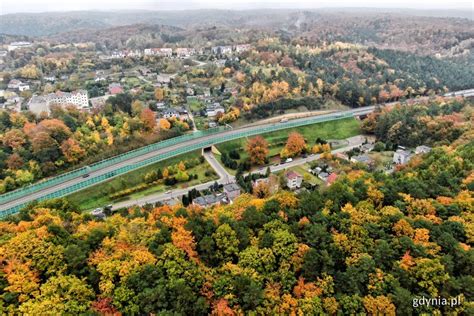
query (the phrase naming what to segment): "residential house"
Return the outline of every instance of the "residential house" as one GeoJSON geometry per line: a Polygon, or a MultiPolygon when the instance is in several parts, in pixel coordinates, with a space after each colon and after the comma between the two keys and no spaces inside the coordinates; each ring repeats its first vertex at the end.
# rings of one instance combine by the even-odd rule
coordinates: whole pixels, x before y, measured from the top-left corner
{"type": "Polygon", "coordinates": [[[404,148],[401,148],[397,149],[393,156],[393,163],[398,164],[405,164],[409,162],[412,157],[412,156],[411,152],[404,149],[404,148]]]}
{"type": "Polygon", "coordinates": [[[217,116],[220,113],[224,114],[225,113],[225,109],[218,103],[214,103],[213,105],[207,107],[206,109],[206,113],[207,117],[213,118],[217,116]]]}
{"type": "Polygon", "coordinates": [[[417,146],[415,150],[415,154],[425,154],[430,152],[431,151],[431,147],[423,145],[419,146],[417,146]]]}
{"type": "Polygon", "coordinates": [[[299,173],[290,170],[285,174],[287,187],[290,189],[296,189],[300,188],[302,183],[303,178],[299,173]]]}
{"type": "Polygon", "coordinates": [[[325,182],[327,182],[327,180],[329,176],[330,175],[326,172],[321,172],[318,174],[318,178],[325,182]]]}
{"type": "Polygon", "coordinates": [[[111,83],[110,85],[109,83],[108,90],[110,95],[114,95],[119,94],[124,92],[124,91],[120,83],[111,83]]]}
{"type": "Polygon", "coordinates": [[[94,217],[98,219],[105,219],[106,217],[106,216],[103,209],[102,208],[98,208],[94,210],[89,213],[94,217]]]}
{"type": "Polygon", "coordinates": [[[361,155],[351,157],[350,161],[354,163],[359,163],[364,164],[369,166],[373,165],[374,162],[372,158],[365,154],[361,155]]]}
{"type": "Polygon", "coordinates": [[[325,180],[327,186],[329,186],[333,184],[337,179],[338,175],[337,174],[333,172],[334,173],[329,174],[329,175],[326,180],[326,182],[325,180]]]}
{"type": "Polygon", "coordinates": [[[166,109],[165,103],[163,102],[157,102],[156,105],[157,110],[162,110],[166,109]]]}
{"type": "Polygon", "coordinates": [[[18,90],[21,91],[19,92],[26,91],[30,90],[30,88],[29,84],[23,83],[22,83],[18,86],[18,90]]]}
{"type": "Polygon", "coordinates": [[[162,117],[167,119],[172,118],[180,118],[180,114],[178,110],[173,108],[167,108],[163,110],[162,111],[162,117]]]}
{"type": "Polygon", "coordinates": [[[318,166],[318,167],[313,168],[315,169],[311,169],[308,171],[314,175],[318,175],[320,172],[321,174],[322,168],[318,166]]]}
{"type": "Polygon", "coordinates": [[[241,192],[241,190],[239,186],[235,183],[230,183],[223,186],[224,193],[227,197],[229,201],[232,201],[239,196],[240,196],[241,192]]]}
{"type": "Polygon", "coordinates": [[[13,80],[10,80],[7,86],[8,89],[13,89],[11,90],[19,89],[20,85],[24,84],[22,82],[22,81],[15,79],[11,79],[13,80]]]}
{"type": "Polygon", "coordinates": [[[192,203],[194,205],[198,205],[204,207],[209,207],[215,205],[223,204],[227,202],[227,200],[225,194],[209,194],[211,195],[207,195],[195,198],[192,203]]]}

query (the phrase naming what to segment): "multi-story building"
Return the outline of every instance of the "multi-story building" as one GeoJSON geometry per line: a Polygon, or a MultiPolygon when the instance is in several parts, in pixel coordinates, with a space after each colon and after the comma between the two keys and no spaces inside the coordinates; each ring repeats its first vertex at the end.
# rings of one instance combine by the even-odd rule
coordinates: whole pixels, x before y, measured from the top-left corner
{"type": "Polygon", "coordinates": [[[144,55],[149,56],[154,56],[171,57],[173,52],[171,48],[149,48],[144,50],[144,55]]]}
{"type": "Polygon", "coordinates": [[[220,54],[224,55],[233,53],[232,52],[232,46],[215,46],[217,47],[212,47],[211,50],[214,55],[218,55],[220,54]]]}
{"type": "Polygon", "coordinates": [[[34,113],[39,114],[43,112],[49,113],[51,105],[61,105],[59,106],[73,105],[80,109],[85,109],[89,108],[89,101],[88,96],[86,90],[78,90],[78,91],[69,93],[60,91],[43,96],[33,96],[30,100],[28,104],[28,109],[34,113]]]}
{"type": "Polygon", "coordinates": [[[17,49],[30,47],[33,45],[29,42],[23,41],[19,42],[13,42],[8,45],[8,51],[13,51],[17,49]]]}
{"type": "Polygon", "coordinates": [[[286,173],[287,187],[290,189],[296,189],[300,188],[302,183],[303,178],[299,173],[290,170],[290,171],[286,173]]]}
{"type": "Polygon", "coordinates": [[[177,48],[176,47],[175,52],[178,58],[179,57],[184,58],[189,57],[193,55],[195,55],[196,52],[194,48],[177,48]]]}

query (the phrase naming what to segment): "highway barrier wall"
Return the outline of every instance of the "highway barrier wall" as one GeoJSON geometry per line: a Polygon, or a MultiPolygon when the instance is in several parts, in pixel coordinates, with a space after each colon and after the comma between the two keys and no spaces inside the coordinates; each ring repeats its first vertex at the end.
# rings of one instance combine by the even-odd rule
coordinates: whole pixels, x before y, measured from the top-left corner
{"type": "MultiPolygon", "coordinates": [[[[62,197],[99,183],[103,182],[112,178],[163,160],[216,144],[225,142],[241,138],[307,125],[352,117],[370,111],[361,109],[359,114],[356,110],[331,116],[317,117],[282,123],[277,123],[270,125],[265,125],[260,128],[257,125],[255,129],[241,131],[237,130],[233,133],[226,134],[219,136],[217,135],[229,128],[220,128],[204,131],[199,131],[192,134],[184,135],[146,146],[90,165],[90,170],[86,167],[43,181],[25,188],[13,191],[0,196],[0,205],[13,200],[24,197],[30,194],[82,176],[87,173],[105,168],[132,158],[187,141],[215,134],[217,136],[210,139],[205,140],[161,154],[146,159],[132,164],[121,167],[107,173],[89,178],[86,178],[80,182],[54,192],[44,195],[37,199],[38,201],[62,197]]],[[[24,207],[29,203],[23,203],[0,211],[0,218],[19,212],[24,207]]]]}

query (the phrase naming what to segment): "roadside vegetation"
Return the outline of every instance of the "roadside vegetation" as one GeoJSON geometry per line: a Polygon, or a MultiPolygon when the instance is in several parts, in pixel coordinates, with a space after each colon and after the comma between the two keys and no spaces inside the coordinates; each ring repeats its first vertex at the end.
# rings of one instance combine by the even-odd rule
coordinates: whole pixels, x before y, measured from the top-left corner
{"type": "Polygon", "coordinates": [[[131,172],[72,194],[66,198],[72,203],[79,206],[80,210],[88,210],[123,201],[137,199],[151,194],[160,193],[180,187],[187,187],[206,182],[218,179],[217,175],[208,163],[204,160],[199,151],[172,158],[131,172]]]}
{"type": "MultiPolygon", "coordinates": [[[[311,125],[288,129],[260,135],[266,140],[268,147],[268,153],[265,157],[271,160],[274,156],[279,162],[280,153],[287,143],[288,137],[292,132],[296,132],[302,135],[308,145],[313,146],[317,139],[325,140],[334,139],[338,140],[348,138],[360,134],[360,122],[353,118],[350,118],[320,123],[311,125]]],[[[238,163],[242,163],[250,158],[246,148],[248,139],[243,138],[215,145],[221,154],[230,156],[238,163]]],[[[238,169],[236,168],[227,168],[230,169],[238,169]]]]}

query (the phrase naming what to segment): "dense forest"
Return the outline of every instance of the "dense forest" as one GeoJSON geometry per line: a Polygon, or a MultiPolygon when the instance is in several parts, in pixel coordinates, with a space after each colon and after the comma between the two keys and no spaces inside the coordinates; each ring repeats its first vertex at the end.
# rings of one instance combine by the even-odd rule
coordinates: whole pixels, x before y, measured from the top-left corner
{"type": "MultiPolygon", "coordinates": [[[[441,103],[426,107],[438,125],[453,115],[462,116],[462,133],[448,143],[435,146],[430,153],[418,156],[392,174],[350,168],[330,186],[297,194],[281,191],[266,199],[244,194],[232,204],[204,209],[194,206],[144,206],[121,210],[103,220],[96,219],[89,214],[77,212],[75,206],[62,199],[37,203],[26,208],[19,215],[0,221],[0,309],[5,313],[35,314],[135,314],[230,315],[249,313],[295,315],[342,314],[401,315],[451,312],[472,314],[474,253],[471,248],[474,241],[473,200],[474,182],[474,145],[472,135],[472,107],[441,103]],[[413,298],[428,297],[461,297],[463,303],[455,307],[413,306],[413,298]]],[[[374,130],[385,130],[385,125],[396,125],[400,109],[396,107],[389,112],[370,119],[364,126],[376,125],[374,130]]],[[[408,140],[419,131],[414,126],[406,130],[408,140]]],[[[389,142],[381,131],[378,141],[389,142]]]]}
{"type": "Polygon", "coordinates": [[[245,53],[239,59],[227,60],[224,69],[201,69],[192,71],[185,77],[195,84],[205,82],[214,87],[224,86],[235,90],[234,97],[229,101],[235,106],[243,110],[244,115],[249,119],[261,118],[293,108],[304,106],[310,110],[319,109],[328,100],[334,100],[350,107],[356,107],[403,100],[420,96],[426,96],[470,88],[474,85],[474,69],[463,64],[401,52],[371,48],[340,42],[313,47],[309,46],[288,45],[277,38],[268,38],[258,42],[255,49],[245,53]]]}

